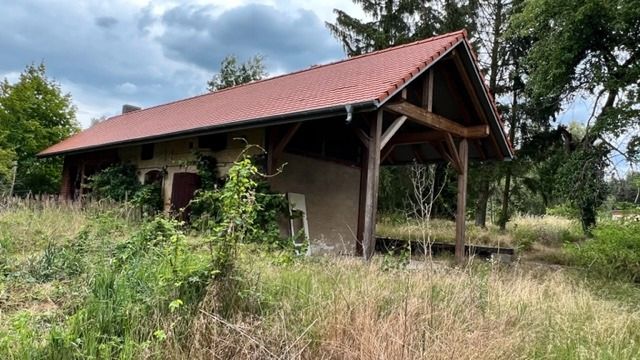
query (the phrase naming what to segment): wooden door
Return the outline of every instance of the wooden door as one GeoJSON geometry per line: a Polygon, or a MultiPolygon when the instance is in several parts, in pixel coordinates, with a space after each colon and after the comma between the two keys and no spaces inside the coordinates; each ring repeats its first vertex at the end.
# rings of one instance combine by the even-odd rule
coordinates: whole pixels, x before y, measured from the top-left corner
{"type": "Polygon", "coordinates": [[[181,172],[173,174],[173,179],[171,197],[171,210],[180,213],[180,217],[185,220],[188,220],[189,211],[188,204],[193,199],[195,191],[200,187],[200,177],[194,173],[181,172]]]}

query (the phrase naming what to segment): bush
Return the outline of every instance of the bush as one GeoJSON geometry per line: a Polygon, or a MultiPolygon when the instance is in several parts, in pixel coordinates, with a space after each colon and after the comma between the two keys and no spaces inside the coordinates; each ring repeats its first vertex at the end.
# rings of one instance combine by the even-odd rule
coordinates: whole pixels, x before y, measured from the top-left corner
{"type": "Polygon", "coordinates": [[[136,167],[132,164],[127,164],[121,163],[109,167],[99,172],[91,177],[89,186],[92,190],[93,194],[101,198],[107,198],[116,201],[123,201],[132,198],[137,191],[140,190],[141,185],[136,174],[136,167]]]}
{"type": "Polygon", "coordinates": [[[581,244],[573,245],[568,248],[574,263],[587,268],[595,274],[609,278],[615,278],[640,282],[640,222],[609,222],[598,225],[593,231],[593,238],[581,244]]]}

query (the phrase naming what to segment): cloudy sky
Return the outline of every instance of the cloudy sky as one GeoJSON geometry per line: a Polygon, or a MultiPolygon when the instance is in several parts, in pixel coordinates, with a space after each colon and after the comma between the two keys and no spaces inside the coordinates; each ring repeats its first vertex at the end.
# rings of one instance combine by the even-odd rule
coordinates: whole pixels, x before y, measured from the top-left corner
{"type": "MultiPolygon", "coordinates": [[[[332,37],[324,25],[324,21],[334,21],[333,8],[339,8],[357,16],[362,16],[360,9],[350,0],[114,0],[107,1],[86,0],[22,0],[0,2],[0,39],[0,77],[14,81],[28,63],[44,61],[48,69],[48,74],[59,82],[65,92],[70,92],[78,109],[77,116],[83,127],[88,127],[92,118],[115,115],[120,112],[122,104],[127,103],[146,107],[206,92],[206,82],[217,71],[222,58],[233,53],[243,61],[256,54],[263,54],[270,75],[276,75],[343,58],[344,54],[337,40],[332,37]]],[[[590,111],[589,101],[578,101],[567,108],[560,118],[564,124],[576,119],[585,119],[590,111]]]]}
{"type": "Polygon", "coordinates": [[[149,0],[122,0],[100,1],[53,0],[49,1],[20,0],[0,2],[0,49],[0,77],[15,81],[27,63],[44,61],[50,76],[60,83],[65,92],[70,92],[78,109],[77,117],[85,128],[92,118],[117,114],[125,102],[145,107],[206,92],[206,82],[217,70],[222,59],[229,54],[236,54],[242,61],[258,53],[264,55],[268,71],[272,75],[293,71],[344,57],[341,47],[324,26],[324,21],[333,21],[333,8],[341,8],[357,15],[360,11],[348,0],[191,0],[187,1],[149,0]]]}

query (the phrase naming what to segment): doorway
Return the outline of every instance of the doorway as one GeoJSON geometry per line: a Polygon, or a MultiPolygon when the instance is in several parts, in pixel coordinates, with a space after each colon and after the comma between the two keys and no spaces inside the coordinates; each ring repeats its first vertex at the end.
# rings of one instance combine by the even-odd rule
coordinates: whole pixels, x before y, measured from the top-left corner
{"type": "Polygon", "coordinates": [[[200,188],[201,182],[198,174],[185,172],[181,172],[173,174],[173,179],[171,197],[171,210],[177,213],[181,219],[188,220],[190,210],[188,205],[193,198],[196,190],[200,188]]]}

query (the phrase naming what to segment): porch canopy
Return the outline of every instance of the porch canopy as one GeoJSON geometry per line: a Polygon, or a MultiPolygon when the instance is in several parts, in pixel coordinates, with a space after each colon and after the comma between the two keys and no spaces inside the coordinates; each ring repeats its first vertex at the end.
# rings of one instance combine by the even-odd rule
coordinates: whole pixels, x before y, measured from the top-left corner
{"type": "Polygon", "coordinates": [[[459,31],[325,65],[316,66],[297,72],[112,117],[41,152],[41,157],[82,153],[119,147],[252,128],[267,128],[268,171],[273,171],[285,150],[305,143],[323,131],[347,153],[357,149],[357,167],[361,167],[360,205],[357,237],[363,256],[369,260],[375,248],[375,226],[380,166],[414,163],[449,162],[458,174],[458,196],[456,222],[456,258],[462,259],[464,249],[467,173],[469,160],[506,160],[512,158],[512,149],[506,137],[494,100],[485,83],[464,31],[459,31]]]}

